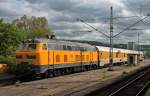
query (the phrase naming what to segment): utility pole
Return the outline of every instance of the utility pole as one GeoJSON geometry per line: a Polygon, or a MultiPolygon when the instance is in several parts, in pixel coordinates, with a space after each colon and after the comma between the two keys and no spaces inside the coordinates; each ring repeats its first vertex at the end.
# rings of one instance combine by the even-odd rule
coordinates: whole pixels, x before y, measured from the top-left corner
{"type": "Polygon", "coordinates": [[[109,69],[107,70],[112,71],[113,69],[113,7],[111,5],[110,10],[110,37],[109,35],[110,39],[110,45],[109,58],[109,69]]]}
{"type": "Polygon", "coordinates": [[[139,31],[138,33],[138,52],[139,50],[139,31]]]}
{"type": "Polygon", "coordinates": [[[139,64],[140,55],[140,51],[139,38],[139,31],[138,34],[138,48],[137,46],[138,54],[138,59],[137,63],[139,64]]]}

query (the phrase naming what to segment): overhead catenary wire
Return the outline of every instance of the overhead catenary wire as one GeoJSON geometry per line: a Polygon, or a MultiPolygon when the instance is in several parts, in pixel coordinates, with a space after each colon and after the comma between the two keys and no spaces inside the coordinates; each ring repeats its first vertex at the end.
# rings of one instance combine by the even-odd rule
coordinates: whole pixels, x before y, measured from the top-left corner
{"type": "Polygon", "coordinates": [[[109,36],[96,28],[87,23],[83,20],[79,18],[77,18],[77,21],[79,21],[85,24],[93,29],[98,32],[99,32],[109,38],[109,36]]]}
{"type": "MultiPolygon", "coordinates": [[[[139,22],[143,22],[143,20],[144,20],[150,16],[149,13],[148,15],[134,23],[128,26],[120,32],[113,36],[114,37],[115,37],[128,30],[132,27],[139,23],[139,22]]],[[[89,24],[84,21],[83,19],[77,18],[77,21],[79,21],[85,24],[96,31],[99,32],[108,38],[110,38],[110,36],[109,36],[96,28],[89,24]]],[[[91,32],[92,32],[92,31],[91,30],[91,32]]]]}
{"type": "Polygon", "coordinates": [[[118,36],[119,35],[124,32],[130,28],[134,26],[138,23],[148,18],[149,16],[149,15],[145,17],[132,24],[131,25],[126,27],[125,29],[113,36],[114,37],[118,36]]]}

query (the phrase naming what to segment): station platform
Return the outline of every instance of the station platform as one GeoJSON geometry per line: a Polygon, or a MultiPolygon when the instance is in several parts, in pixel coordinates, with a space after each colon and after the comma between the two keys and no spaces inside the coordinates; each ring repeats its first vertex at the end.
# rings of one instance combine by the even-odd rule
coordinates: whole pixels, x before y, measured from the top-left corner
{"type": "Polygon", "coordinates": [[[15,85],[7,86],[0,87],[0,94],[3,94],[3,96],[82,96],[87,94],[95,90],[108,85],[109,84],[110,84],[116,80],[125,76],[131,74],[144,67],[149,66],[150,66],[150,60],[145,60],[139,64],[135,66],[128,66],[122,65],[124,66],[119,66],[113,67],[114,71],[108,71],[108,68],[104,68],[96,70],[89,71],[78,73],[67,75],[51,78],[35,81],[22,83],[20,84],[15,85]]]}

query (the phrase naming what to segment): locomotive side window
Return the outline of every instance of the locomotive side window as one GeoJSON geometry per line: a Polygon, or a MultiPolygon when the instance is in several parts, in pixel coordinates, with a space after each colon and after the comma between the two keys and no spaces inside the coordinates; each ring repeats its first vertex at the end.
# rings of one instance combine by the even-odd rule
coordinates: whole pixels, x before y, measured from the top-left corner
{"type": "Polygon", "coordinates": [[[64,62],[67,62],[67,55],[64,55],[64,62]]]}
{"type": "Polygon", "coordinates": [[[60,56],[58,55],[56,55],[56,62],[60,62],[60,56]]]}

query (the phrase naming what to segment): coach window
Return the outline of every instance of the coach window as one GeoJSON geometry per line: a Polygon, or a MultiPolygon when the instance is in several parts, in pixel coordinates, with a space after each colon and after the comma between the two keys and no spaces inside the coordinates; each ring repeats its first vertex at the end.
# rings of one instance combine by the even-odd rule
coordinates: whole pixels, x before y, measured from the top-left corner
{"type": "Polygon", "coordinates": [[[86,56],[87,61],[89,61],[89,55],[86,56]]]}
{"type": "Polygon", "coordinates": [[[104,53],[100,52],[100,57],[103,58],[103,54],[104,53]]]}
{"type": "Polygon", "coordinates": [[[84,57],[85,58],[83,54],[82,56],[82,60],[84,61],[84,57]]]}
{"type": "Polygon", "coordinates": [[[119,53],[116,53],[116,58],[118,58],[119,53]]]}
{"type": "Polygon", "coordinates": [[[44,43],[42,49],[45,50],[47,50],[47,45],[45,44],[44,43]]]}

